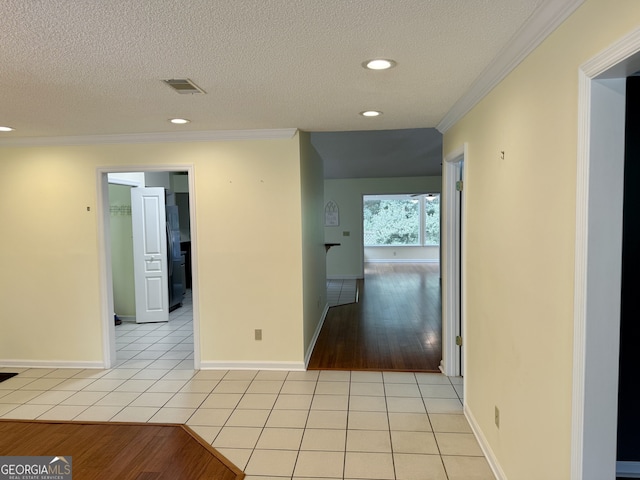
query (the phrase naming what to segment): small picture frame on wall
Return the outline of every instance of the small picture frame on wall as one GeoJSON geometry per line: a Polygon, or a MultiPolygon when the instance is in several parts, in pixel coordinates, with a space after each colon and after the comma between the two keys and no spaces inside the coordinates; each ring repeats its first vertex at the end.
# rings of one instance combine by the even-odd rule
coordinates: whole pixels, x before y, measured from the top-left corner
{"type": "Polygon", "coordinates": [[[337,204],[331,199],[325,206],[325,226],[339,226],[339,209],[337,204]]]}

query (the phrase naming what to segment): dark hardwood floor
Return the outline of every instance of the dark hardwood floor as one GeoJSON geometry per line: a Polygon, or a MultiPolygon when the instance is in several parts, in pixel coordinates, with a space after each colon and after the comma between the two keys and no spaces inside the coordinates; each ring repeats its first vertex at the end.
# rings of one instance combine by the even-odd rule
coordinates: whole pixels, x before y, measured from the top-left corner
{"type": "Polygon", "coordinates": [[[307,368],[312,369],[407,371],[437,372],[442,357],[441,336],[442,331],[439,268],[438,264],[416,264],[368,263],[365,267],[365,279],[358,281],[359,293],[359,303],[330,307],[307,368]]]}
{"type": "Polygon", "coordinates": [[[73,480],[113,480],[194,480],[198,479],[239,480],[245,477],[241,471],[184,425],[83,422],[52,422],[9,420],[0,420],[0,456],[71,456],[73,480]]]}

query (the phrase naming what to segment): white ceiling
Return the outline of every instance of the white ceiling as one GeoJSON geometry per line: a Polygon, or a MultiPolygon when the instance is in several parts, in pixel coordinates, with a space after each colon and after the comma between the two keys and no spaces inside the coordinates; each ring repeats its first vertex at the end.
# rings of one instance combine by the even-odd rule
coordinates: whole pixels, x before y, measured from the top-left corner
{"type": "Polygon", "coordinates": [[[369,177],[373,178],[388,177],[441,176],[442,148],[442,134],[434,128],[427,129],[411,129],[370,131],[324,132],[311,133],[311,142],[324,161],[324,176],[329,179],[369,177]]]}
{"type": "Polygon", "coordinates": [[[0,48],[0,124],[15,127],[16,131],[0,135],[0,144],[30,137],[48,137],[291,128],[315,132],[412,129],[436,127],[534,17],[539,19],[542,12],[577,0],[135,0],[3,0],[0,4],[2,37],[0,48]],[[160,80],[172,78],[191,78],[207,95],[178,95],[160,80]],[[381,57],[394,59],[398,66],[386,72],[367,71],[361,65],[364,60],[381,57]],[[371,108],[385,112],[379,118],[364,118],[358,113],[371,108]],[[167,121],[172,117],[190,118],[191,124],[176,127],[167,121]]]}

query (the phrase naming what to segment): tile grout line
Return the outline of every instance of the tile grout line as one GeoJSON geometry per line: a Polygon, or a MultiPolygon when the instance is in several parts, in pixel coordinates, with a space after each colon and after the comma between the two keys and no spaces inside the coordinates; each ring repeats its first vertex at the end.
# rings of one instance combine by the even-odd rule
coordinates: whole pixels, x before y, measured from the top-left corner
{"type": "MultiPolygon", "coordinates": [[[[238,400],[231,412],[210,444],[213,446],[213,444],[223,431],[227,424],[229,420],[233,415],[237,409],[238,405],[240,404],[251,384],[257,375],[256,373],[241,396],[238,400]]],[[[251,459],[256,449],[257,444],[264,429],[263,425],[261,432],[258,436],[254,445],[251,449],[251,452],[245,466],[243,470],[248,466],[251,459]]],[[[228,370],[220,381],[224,381],[225,377],[231,372],[228,370]]],[[[266,426],[266,420],[265,423],[266,426]]]]}
{"type": "MultiPolygon", "coordinates": [[[[104,395],[94,401],[89,405],[79,405],[83,410],[75,416],[80,416],[83,412],[96,405],[107,396],[120,393],[127,394],[136,394],[130,396],[134,397],[123,406],[117,405],[118,411],[111,417],[110,421],[118,415],[124,410],[130,407],[139,407],[131,405],[143,395],[147,393],[167,393],[167,398],[159,405],[154,405],[148,408],[155,409],[154,413],[145,420],[146,423],[153,423],[152,420],[155,416],[162,413],[164,409],[181,408],[187,408],[193,411],[183,423],[187,425],[189,420],[200,410],[209,397],[221,383],[226,380],[233,380],[233,372],[228,370],[224,372],[220,378],[210,379],[201,378],[211,383],[206,392],[196,391],[182,391],[192,382],[198,380],[198,372],[193,369],[184,369],[184,360],[177,359],[171,367],[150,366],[157,360],[151,360],[147,367],[135,367],[125,364],[133,360],[142,351],[151,351],[149,347],[158,343],[149,344],[141,351],[136,351],[135,355],[131,358],[127,359],[116,368],[106,371],[101,375],[94,377],[84,376],[88,369],[83,369],[74,374],[70,377],[65,377],[57,384],[50,389],[42,391],[33,398],[37,398],[47,392],[52,391],[66,392],[68,390],[55,390],[56,387],[67,381],[75,379],[82,380],[90,379],[90,381],[79,390],[72,390],[68,398],[82,392],[104,393],[104,395]],[[182,407],[178,406],[174,407],[168,407],[169,403],[174,399],[180,398],[178,394],[185,394],[185,399],[189,398],[190,394],[200,394],[204,394],[201,400],[197,402],[197,406],[182,407]],[[122,380],[117,386],[108,391],[103,392],[99,391],[85,390],[100,379],[122,380]],[[174,381],[182,381],[181,387],[167,392],[150,392],[151,389],[160,382],[165,380],[174,381]],[[117,390],[129,382],[136,380],[152,380],[152,382],[140,391],[117,390]],[[162,375],[156,378],[143,379],[136,379],[135,377],[145,370],[162,370],[162,375]],[[115,374],[113,377],[103,378],[116,370],[135,370],[136,372],[131,375],[121,378],[122,374],[115,374]],[[179,374],[176,372],[186,372],[179,374]]],[[[434,437],[439,456],[447,477],[448,475],[440,446],[435,437],[435,433],[431,415],[436,413],[430,413],[427,407],[427,402],[428,398],[439,399],[437,395],[433,397],[427,397],[420,386],[434,386],[442,384],[438,382],[432,383],[427,382],[423,384],[417,373],[411,372],[411,379],[410,383],[403,381],[392,382],[393,372],[380,372],[380,381],[370,381],[366,377],[360,378],[354,378],[354,372],[348,372],[348,386],[346,394],[347,399],[346,412],[346,422],[344,436],[344,442],[342,472],[343,479],[346,475],[349,433],[350,429],[349,424],[352,414],[351,403],[357,392],[354,391],[354,383],[376,384],[380,383],[382,387],[384,399],[387,438],[389,439],[391,459],[391,465],[393,469],[393,479],[397,478],[396,466],[396,458],[394,450],[394,440],[393,440],[389,404],[390,397],[394,392],[388,390],[391,385],[397,385],[397,391],[398,399],[402,399],[403,397],[410,398],[414,396],[402,391],[402,385],[413,385],[418,391],[418,396],[415,398],[420,398],[431,433],[434,437]],[[384,373],[388,373],[387,377],[384,373]]],[[[331,387],[326,386],[322,392],[317,391],[322,382],[342,382],[346,380],[338,379],[331,375],[332,371],[319,371],[312,381],[314,385],[313,390],[310,394],[311,399],[307,409],[304,424],[301,429],[302,433],[293,464],[293,469],[289,478],[293,478],[299,461],[305,435],[310,429],[308,428],[313,408],[314,400],[321,397],[327,397],[335,395],[342,395],[337,390],[333,391],[331,387]]],[[[252,447],[249,455],[246,461],[246,465],[248,466],[263,435],[269,427],[268,422],[276,410],[275,407],[279,399],[284,395],[283,390],[287,381],[296,381],[291,377],[294,372],[288,372],[284,378],[277,392],[274,392],[275,398],[268,411],[265,421],[260,427],[258,436],[252,447]]],[[[243,410],[238,408],[242,401],[252,395],[250,391],[255,382],[259,380],[260,371],[255,371],[248,381],[247,385],[224,422],[210,443],[213,444],[220,435],[234,414],[243,410]]],[[[51,378],[61,378],[59,377],[47,377],[48,375],[55,374],[58,369],[49,369],[38,376],[34,377],[24,385],[12,391],[29,391],[26,387],[40,379],[51,378]]],[[[462,398],[461,393],[455,388],[459,384],[454,384],[451,378],[447,378],[448,382],[446,384],[453,389],[457,402],[462,404],[462,398]]],[[[162,355],[174,349],[186,341],[186,336],[178,343],[167,343],[168,346],[162,351],[162,355]]],[[[48,412],[61,405],[64,399],[51,406],[44,412],[40,413],[39,416],[44,416],[48,412]]],[[[378,397],[364,390],[360,392],[362,396],[375,398],[378,397]]],[[[172,335],[171,331],[165,335],[156,339],[159,340],[165,339],[172,335]]],[[[379,426],[374,428],[365,427],[364,430],[379,430],[379,426]]],[[[176,332],[184,327],[186,323],[172,331],[176,332]]],[[[404,408],[399,405],[393,408],[404,408]]],[[[134,339],[128,346],[136,342],[134,339]]],[[[135,384],[131,384],[131,388],[135,388],[135,384]]],[[[4,395],[0,392],[0,399],[4,395]]],[[[25,401],[20,405],[26,405],[25,401]]],[[[363,409],[363,413],[369,411],[363,409]]],[[[285,427],[299,429],[297,427],[285,427]]],[[[233,448],[231,447],[219,447],[222,448],[233,448]]],[[[22,371],[27,371],[30,369],[25,369],[22,371]]],[[[456,411],[452,413],[460,413],[456,411]]]]}
{"type": "Polygon", "coordinates": [[[347,410],[346,414],[345,435],[344,434],[345,441],[344,452],[343,459],[342,474],[343,480],[346,476],[347,460],[347,456],[349,427],[349,423],[351,408],[351,392],[352,376],[352,372],[349,372],[349,385],[347,399],[347,410]]]}

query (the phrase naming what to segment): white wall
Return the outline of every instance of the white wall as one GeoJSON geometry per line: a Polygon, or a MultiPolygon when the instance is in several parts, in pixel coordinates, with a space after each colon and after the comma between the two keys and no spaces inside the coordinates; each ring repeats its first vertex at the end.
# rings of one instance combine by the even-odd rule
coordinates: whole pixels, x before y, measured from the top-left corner
{"type": "Polygon", "coordinates": [[[324,204],[332,200],[338,204],[340,219],[340,226],[324,227],[326,243],[340,243],[340,246],[331,248],[327,255],[327,278],[363,278],[364,272],[364,264],[362,204],[362,195],[418,193],[441,193],[442,177],[409,177],[324,180],[324,204]],[[346,231],[349,235],[345,236],[346,231]]]}
{"type": "Polygon", "coordinates": [[[382,247],[364,247],[364,262],[386,262],[409,263],[435,263],[439,262],[439,254],[440,250],[439,246],[386,246],[382,247]]]}

